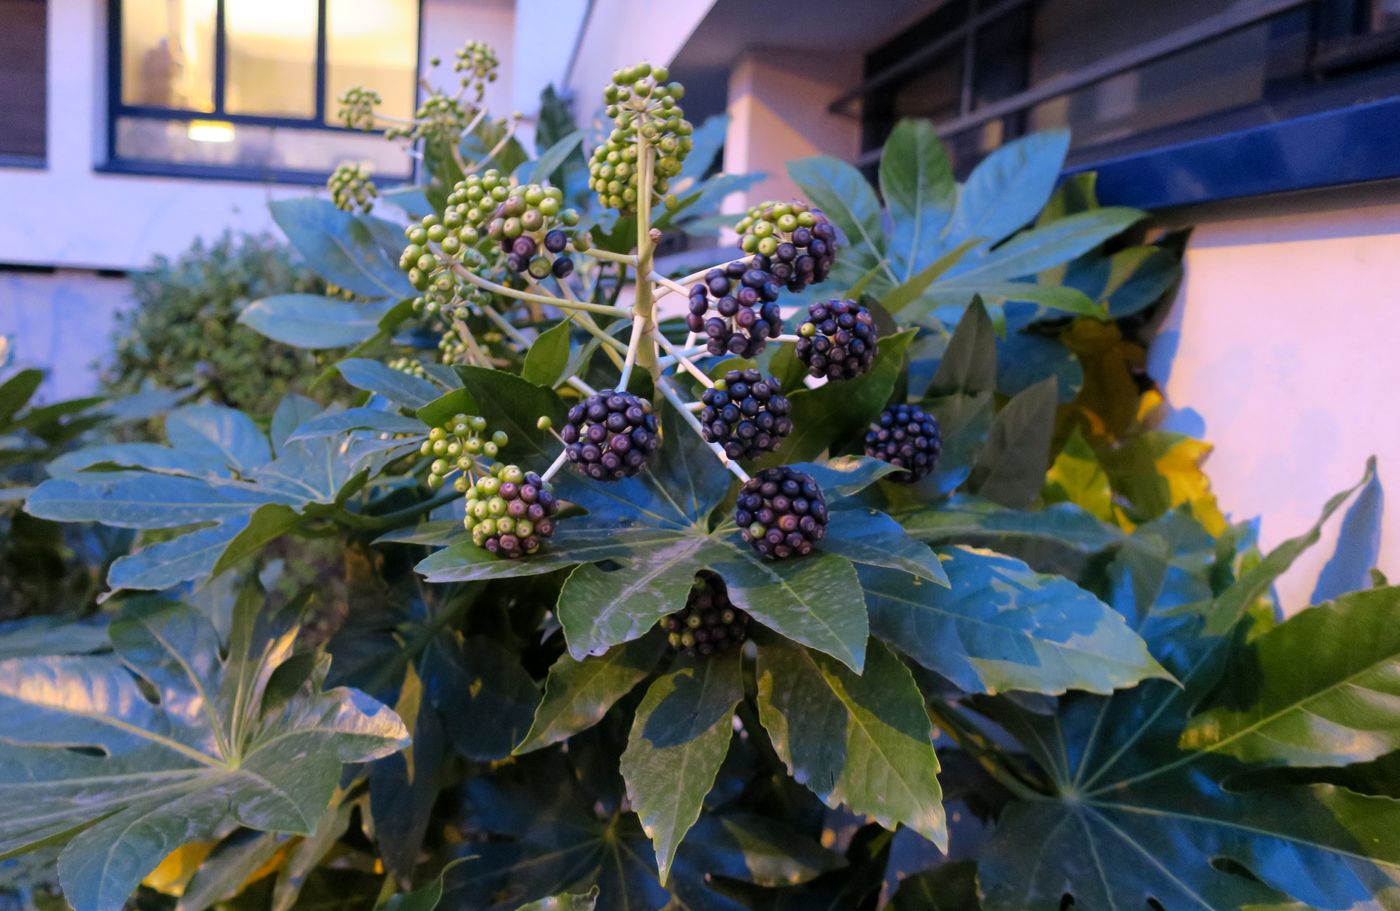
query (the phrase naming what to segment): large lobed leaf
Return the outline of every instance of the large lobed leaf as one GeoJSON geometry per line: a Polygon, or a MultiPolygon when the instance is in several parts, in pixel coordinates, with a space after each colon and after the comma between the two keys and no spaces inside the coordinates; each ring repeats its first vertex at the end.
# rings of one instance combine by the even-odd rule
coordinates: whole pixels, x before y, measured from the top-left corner
{"type": "Polygon", "coordinates": [[[109,627],[114,654],[15,658],[0,662],[0,714],[11,720],[0,748],[0,853],[23,849],[54,839],[67,840],[57,867],[67,900],[79,911],[114,911],[165,856],[184,843],[210,838],[231,823],[272,832],[311,833],[328,803],[344,763],[374,760],[405,746],[407,732],[395,713],[354,689],[322,689],[327,662],[288,663],[298,627],[289,622],[262,622],[255,597],[241,599],[228,640],[223,642],[205,615],[180,603],[139,605],[109,627]]]}

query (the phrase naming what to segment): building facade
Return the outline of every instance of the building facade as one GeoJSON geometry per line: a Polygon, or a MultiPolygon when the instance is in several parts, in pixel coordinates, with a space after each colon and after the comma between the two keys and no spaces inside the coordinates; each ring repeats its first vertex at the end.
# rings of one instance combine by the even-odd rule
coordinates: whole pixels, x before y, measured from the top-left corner
{"type": "MultiPolygon", "coordinates": [[[[796,194],[784,163],[809,154],[830,154],[873,169],[888,131],[901,116],[929,117],[949,142],[961,172],[1000,142],[1039,128],[1072,128],[1071,170],[1097,169],[1103,202],[1153,208],[1169,223],[1195,225],[1183,288],[1153,351],[1151,371],[1178,410],[1179,427],[1216,444],[1208,467],[1227,513],[1265,516],[1262,541],[1269,546],[1306,527],[1328,494],[1355,481],[1368,454],[1380,455],[1383,480],[1400,485],[1400,425],[1388,418],[1388,399],[1400,385],[1395,289],[1400,286],[1400,4],[1393,0],[964,0],[807,0],[800,4],[731,0],[0,0],[0,334],[12,335],[19,359],[59,368],[51,394],[76,394],[91,378],[80,367],[100,355],[112,312],[124,305],[122,274],[226,229],[272,230],[266,201],[305,190],[342,158],[367,156],[362,137],[328,127],[326,113],[338,85],[359,80],[370,65],[396,87],[385,104],[411,106],[417,66],[476,37],[497,47],[502,73],[488,100],[495,110],[520,110],[528,127],[545,85],[562,86],[582,120],[614,68],[641,59],[667,64],[685,85],[691,119],[728,112],[725,170],[767,175],[728,205],[796,194]]],[[[1304,559],[1284,587],[1286,605],[1299,606],[1328,549],[1323,546],[1304,559]]],[[[1400,574],[1400,519],[1385,526],[1383,567],[1400,574]]],[[[386,174],[411,162],[379,160],[386,174]]]]}

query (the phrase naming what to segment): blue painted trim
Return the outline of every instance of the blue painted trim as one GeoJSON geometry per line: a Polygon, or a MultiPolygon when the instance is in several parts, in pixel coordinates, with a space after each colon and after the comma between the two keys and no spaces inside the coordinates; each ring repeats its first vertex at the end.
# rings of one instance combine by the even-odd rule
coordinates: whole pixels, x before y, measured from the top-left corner
{"type": "Polygon", "coordinates": [[[1075,166],[1065,172],[1098,171],[1098,196],[1103,205],[1123,205],[1152,209],[1381,180],[1400,177],[1400,96],[1349,108],[1319,113],[1196,141],[1177,144],[1133,155],[1075,166]]]}
{"type": "MultiPolygon", "coordinates": [[[[231,166],[181,164],[126,158],[113,160],[94,167],[94,172],[106,174],[192,179],[271,184],[289,184],[324,187],[331,172],[314,172],[277,169],[242,168],[231,166]]],[[[382,190],[412,183],[412,174],[394,175],[375,173],[375,182],[382,190]]]]}

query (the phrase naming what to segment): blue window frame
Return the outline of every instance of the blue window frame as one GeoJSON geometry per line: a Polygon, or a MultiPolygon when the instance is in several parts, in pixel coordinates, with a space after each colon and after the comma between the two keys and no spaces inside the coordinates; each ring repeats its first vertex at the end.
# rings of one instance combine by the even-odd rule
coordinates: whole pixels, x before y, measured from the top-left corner
{"type": "Polygon", "coordinates": [[[991,148],[1034,129],[1068,126],[1074,135],[1067,171],[1098,170],[1101,199],[1109,203],[1159,207],[1400,177],[1400,0],[1072,0],[949,0],[924,20],[868,55],[865,82],[832,105],[833,112],[850,111],[859,101],[864,152],[859,163],[872,168],[886,135],[900,116],[931,117],[952,149],[955,166],[963,173],[991,148]]]}
{"type": "Polygon", "coordinates": [[[412,160],[378,131],[348,129],[335,121],[335,97],[347,81],[342,75],[374,73],[333,48],[348,26],[377,24],[382,33],[368,35],[377,51],[394,57],[389,83],[367,80],[368,86],[400,102],[402,116],[410,115],[417,99],[421,41],[421,0],[109,0],[108,61],[108,110],[105,159],[98,170],[109,172],[320,185],[339,163],[349,160],[369,164],[381,180],[409,179],[413,173],[412,160]],[[250,12],[261,16],[262,33],[245,28],[250,12]],[[248,53],[250,41],[267,45],[248,53]],[[391,36],[382,35],[386,18],[391,36]]]}

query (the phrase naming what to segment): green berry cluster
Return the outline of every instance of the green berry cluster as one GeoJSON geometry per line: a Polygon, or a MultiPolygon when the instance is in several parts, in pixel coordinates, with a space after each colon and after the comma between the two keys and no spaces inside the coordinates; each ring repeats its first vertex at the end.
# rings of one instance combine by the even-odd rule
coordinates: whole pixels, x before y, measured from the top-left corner
{"type": "Polygon", "coordinates": [[[465,87],[475,87],[475,99],[479,101],[483,98],[486,85],[496,81],[499,61],[493,48],[484,42],[476,41],[469,41],[455,52],[456,60],[453,67],[455,71],[462,74],[461,84],[465,87]]]}
{"type": "Polygon", "coordinates": [[[373,129],[375,124],[375,109],[382,101],[381,96],[375,91],[359,86],[355,86],[346,90],[338,100],[339,105],[338,118],[348,128],[368,131],[373,129]]]}
{"type": "Polygon", "coordinates": [[[754,207],[734,226],[741,239],[740,244],[745,253],[761,255],[771,260],[773,274],[791,291],[800,291],[811,285],[825,281],[834,263],[838,242],[835,228],[822,211],[797,200],[789,202],[768,201],[754,207]]]}
{"type": "Polygon", "coordinates": [[[435,93],[428,96],[418,108],[411,124],[390,127],[385,133],[389,139],[407,139],[413,142],[424,140],[430,143],[442,142],[455,144],[470,121],[467,111],[458,100],[441,93],[435,93]]]}
{"type": "Polygon", "coordinates": [[[517,465],[493,465],[489,475],[478,480],[466,490],[466,510],[464,526],[472,535],[474,543],[492,553],[509,558],[518,558],[538,552],[544,540],[552,535],[559,504],[539,475],[525,471],[517,465]]]}
{"type": "Polygon", "coordinates": [[[356,163],[347,163],[338,166],[327,181],[334,205],[339,209],[352,212],[357,211],[368,213],[371,209],[378,194],[377,188],[371,179],[369,170],[356,163]]]}
{"type": "Polygon", "coordinates": [[[465,493],[469,487],[468,474],[476,470],[478,457],[494,459],[509,440],[504,431],[496,431],[487,436],[487,423],[484,417],[462,414],[457,414],[441,426],[433,427],[419,450],[424,457],[433,457],[427,481],[430,488],[439,488],[452,473],[461,472],[454,485],[456,490],[465,493]]]}
{"type": "MultiPolygon", "coordinates": [[[[427,378],[423,364],[415,358],[403,356],[389,360],[388,368],[422,379],[427,378]]],[[[424,451],[424,455],[429,454],[424,451]]]]}
{"type": "Polygon", "coordinates": [[[408,242],[400,258],[399,267],[405,271],[411,284],[421,292],[433,292],[440,302],[456,293],[456,282],[450,273],[443,271],[452,262],[460,262],[467,245],[463,237],[476,237],[476,231],[462,224],[460,215],[449,208],[440,219],[435,213],[430,213],[418,221],[409,223],[404,232],[408,242]]]}
{"type": "Polygon", "coordinates": [[[450,273],[437,274],[423,294],[413,299],[412,305],[415,315],[426,320],[438,318],[448,321],[466,317],[473,308],[479,309],[491,304],[494,298],[491,293],[475,286],[463,286],[453,281],[450,273]]]}
{"type": "Polygon", "coordinates": [[[604,91],[606,115],[613,119],[614,127],[606,141],[594,150],[590,164],[590,185],[605,206],[624,212],[636,210],[639,202],[637,146],[638,136],[644,137],[656,152],[655,175],[652,189],[659,195],[666,195],[670,179],[679,174],[684,160],[692,148],[692,125],[686,120],[679,104],[685,89],[678,83],[667,83],[668,73],[665,68],[640,63],[614,72],[611,84],[604,91]]]}
{"type": "Polygon", "coordinates": [[[469,349],[466,344],[458,335],[455,329],[450,328],[442,333],[438,346],[440,354],[440,362],[449,365],[467,363],[469,359],[469,349]]]}

